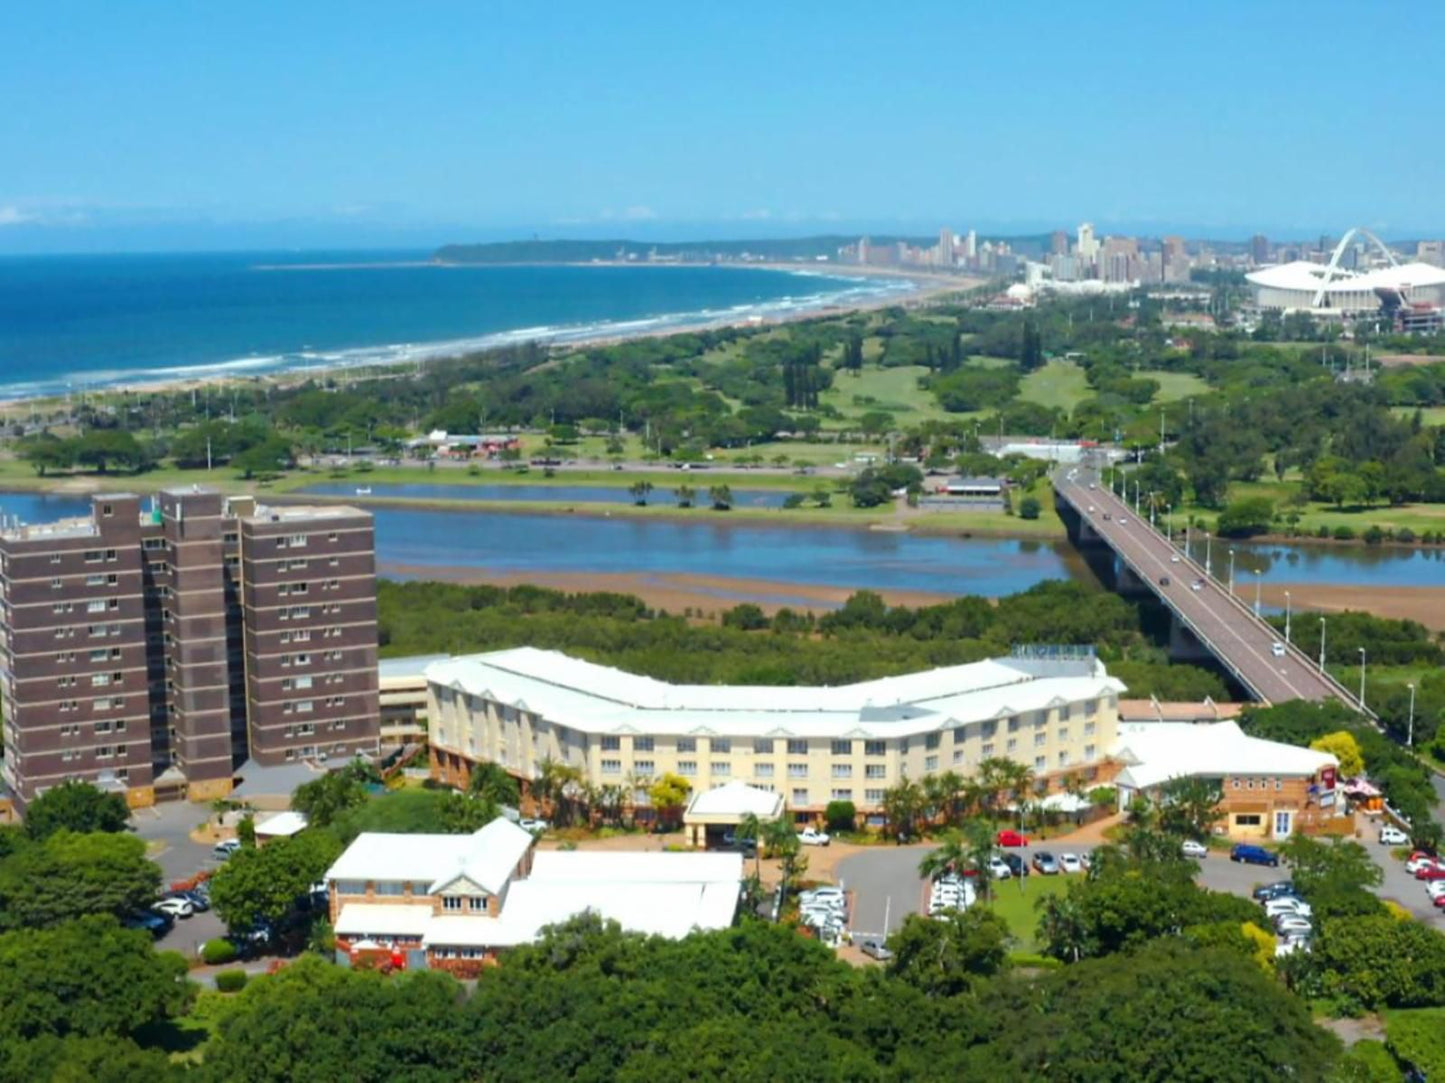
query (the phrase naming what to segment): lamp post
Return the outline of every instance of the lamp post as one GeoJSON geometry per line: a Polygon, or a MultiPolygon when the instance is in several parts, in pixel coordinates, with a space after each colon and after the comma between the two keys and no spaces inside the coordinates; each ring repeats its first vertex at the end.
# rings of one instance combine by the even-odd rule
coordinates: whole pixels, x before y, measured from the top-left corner
{"type": "Polygon", "coordinates": [[[1212,536],[1207,532],[1205,532],[1206,546],[1205,571],[1207,577],[1212,575],[1212,536]]]}
{"type": "Polygon", "coordinates": [[[1366,665],[1367,659],[1366,648],[1362,646],[1358,648],[1360,656],[1360,677],[1359,708],[1363,711],[1365,707],[1366,665]]]}
{"type": "Polygon", "coordinates": [[[1233,546],[1228,549],[1229,561],[1229,574],[1228,589],[1232,597],[1235,592],[1235,581],[1234,564],[1236,551],[1233,546]]]}
{"type": "Polygon", "coordinates": [[[1319,672],[1323,675],[1325,664],[1326,626],[1326,617],[1320,617],[1321,633],[1319,659],[1319,672]]]}
{"type": "Polygon", "coordinates": [[[1256,581],[1256,596],[1254,604],[1254,613],[1256,617],[1260,617],[1261,603],[1261,592],[1262,574],[1260,569],[1255,569],[1256,581]]]}
{"type": "Polygon", "coordinates": [[[1413,725],[1415,706],[1416,686],[1412,683],[1408,685],[1410,693],[1407,738],[1407,748],[1413,748],[1413,725]]]}
{"type": "Polygon", "coordinates": [[[1172,547],[1172,505],[1166,503],[1165,514],[1166,536],[1166,540],[1172,547]]]}
{"type": "Polygon", "coordinates": [[[1286,611],[1285,638],[1286,644],[1290,644],[1291,628],[1291,600],[1289,591],[1285,591],[1284,595],[1286,603],[1286,611]]]}

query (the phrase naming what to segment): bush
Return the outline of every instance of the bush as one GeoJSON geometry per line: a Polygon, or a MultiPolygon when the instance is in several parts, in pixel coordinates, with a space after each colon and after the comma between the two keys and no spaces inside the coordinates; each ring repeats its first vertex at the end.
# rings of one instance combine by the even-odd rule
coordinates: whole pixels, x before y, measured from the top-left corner
{"type": "Polygon", "coordinates": [[[1369,545],[1380,545],[1385,539],[1385,533],[1380,527],[1372,525],[1364,531],[1362,537],[1365,543],[1369,545]]]}
{"type": "Polygon", "coordinates": [[[244,970],[238,969],[219,972],[215,977],[215,983],[218,991],[224,993],[235,993],[244,988],[248,980],[248,975],[244,970]]]}
{"type": "Polygon", "coordinates": [[[835,800],[828,803],[825,810],[825,820],[829,831],[836,832],[854,831],[856,824],[856,807],[852,801],[842,800],[835,800]]]}
{"type": "Polygon", "coordinates": [[[1041,507],[1040,501],[1035,497],[1031,496],[1027,496],[1020,501],[1019,508],[1019,517],[1026,520],[1036,520],[1040,517],[1041,507]]]}
{"type": "Polygon", "coordinates": [[[237,955],[236,947],[228,940],[218,938],[206,942],[203,946],[201,952],[202,961],[207,965],[222,965],[234,961],[237,955]]]}
{"type": "Polygon", "coordinates": [[[783,508],[788,509],[794,509],[802,507],[805,500],[805,495],[798,493],[790,493],[783,501],[783,508]]]}
{"type": "Polygon", "coordinates": [[[1395,540],[1404,544],[1412,544],[1417,540],[1414,532],[1409,527],[1401,527],[1395,533],[1395,540]]]}
{"type": "Polygon", "coordinates": [[[1334,528],[1332,537],[1336,540],[1344,541],[1353,540],[1355,536],[1354,530],[1350,527],[1346,525],[1341,525],[1334,528]]]}

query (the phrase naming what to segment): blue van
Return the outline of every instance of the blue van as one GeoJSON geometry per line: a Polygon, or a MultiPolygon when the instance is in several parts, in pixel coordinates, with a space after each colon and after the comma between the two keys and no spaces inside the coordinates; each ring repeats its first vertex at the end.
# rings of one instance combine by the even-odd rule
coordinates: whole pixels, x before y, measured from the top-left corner
{"type": "Polygon", "coordinates": [[[1275,867],[1279,866],[1279,859],[1277,855],[1260,846],[1248,844],[1236,844],[1231,848],[1230,861],[1275,867]]]}

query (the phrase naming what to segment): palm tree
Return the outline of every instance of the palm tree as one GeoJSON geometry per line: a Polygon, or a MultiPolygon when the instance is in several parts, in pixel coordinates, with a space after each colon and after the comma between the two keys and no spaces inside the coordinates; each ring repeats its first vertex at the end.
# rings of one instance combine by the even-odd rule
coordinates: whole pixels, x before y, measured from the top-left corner
{"type": "Polygon", "coordinates": [[[687,485],[683,485],[675,490],[674,494],[680,508],[691,508],[694,504],[696,492],[693,487],[687,485]]]}
{"type": "Polygon", "coordinates": [[[955,824],[961,820],[963,799],[968,787],[963,778],[956,772],[950,769],[938,776],[937,787],[943,800],[944,814],[948,823],[955,824]]]}
{"type": "Polygon", "coordinates": [[[904,777],[898,784],[885,790],[883,797],[883,808],[891,830],[901,839],[916,833],[917,820],[924,801],[923,793],[919,784],[904,777]]]}
{"type": "Polygon", "coordinates": [[[918,867],[920,876],[933,880],[947,872],[962,873],[968,853],[968,843],[964,836],[956,830],[950,830],[945,832],[941,838],[941,845],[924,856],[918,867]]]}
{"type": "Polygon", "coordinates": [[[709,487],[709,496],[713,510],[722,511],[730,510],[733,503],[733,497],[729,486],[725,484],[709,487]]]}
{"type": "Polygon", "coordinates": [[[654,486],[650,481],[640,480],[633,483],[628,490],[637,506],[646,506],[648,497],[654,486]]]}
{"type": "Polygon", "coordinates": [[[970,821],[965,827],[964,834],[966,845],[965,861],[975,871],[979,893],[985,900],[990,896],[992,873],[990,861],[994,857],[995,835],[991,825],[980,819],[970,821]]]}
{"type": "Polygon", "coordinates": [[[570,821],[574,803],[580,795],[582,776],[579,768],[548,757],[542,760],[538,765],[534,789],[539,794],[548,814],[562,824],[570,821]]]}

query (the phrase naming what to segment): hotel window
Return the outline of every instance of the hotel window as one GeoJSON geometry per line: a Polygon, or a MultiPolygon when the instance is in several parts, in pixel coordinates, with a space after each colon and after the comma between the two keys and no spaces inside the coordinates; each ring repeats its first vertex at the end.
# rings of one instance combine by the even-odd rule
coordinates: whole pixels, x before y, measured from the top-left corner
{"type": "Polygon", "coordinates": [[[809,791],[805,788],[794,788],[791,792],[791,802],[796,806],[804,806],[809,804],[809,791]]]}
{"type": "Polygon", "coordinates": [[[955,744],[961,743],[966,740],[966,726],[956,726],[953,731],[953,740],[955,744]]]}
{"type": "Polygon", "coordinates": [[[836,756],[847,756],[852,754],[852,741],[847,739],[836,739],[831,741],[831,755],[836,756]]]}
{"type": "Polygon", "coordinates": [[[1084,751],[1084,759],[1088,761],[1095,759],[1096,745],[1091,744],[1085,746],[1084,751]]]}
{"type": "Polygon", "coordinates": [[[909,739],[905,737],[900,739],[898,743],[898,750],[900,754],[904,754],[908,753],[910,744],[909,739]]]}
{"type": "Polygon", "coordinates": [[[1096,724],[1093,722],[1087,722],[1084,726],[1084,736],[1089,737],[1095,735],[1096,724]]]}
{"type": "Polygon", "coordinates": [[[886,754],[886,742],[879,740],[870,740],[865,742],[864,751],[866,756],[882,756],[886,754]]]}
{"type": "Polygon", "coordinates": [[[620,737],[613,735],[603,735],[600,741],[600,747],[602,751],[620,751],[621,747],[621,741],[620,737]]]}
{"type": "Polygon", "coordinates": [[[442,906],[444,911],[460,911],[462,908],[462,901],[461,897],[455,896],[444,896],[442,900],[442,906]]]}
{"type": "Polygon", "coordinates": [[[1046,757],[1040,756],[1034,760],[1034,767],[1036,771],[1044,771],[1046,768],[1046,757]]]}
{"type": "Polygon", "coordinates": [[[1017,752],[1018,740],[1015,738],[1009,738],[1006,743],[1006,751],[1010,754],[1017,752]]]}
{"type": "Polygon", "coordinates": [[[834,788],[831,792],[831,799],[837,801],[851,801],[853,793],[852,788],[834,788]]]}
{"type": "Polygon", "coordinates": [[[678,737],[676,744],[676,751],[679,753],[692,753],[696,751],[696,740],[693,738],[688,738],[678,737]]]}
{"type": "Polygon", "coordinates": [[[710,742],[710,748],[711,752],[716,753],[726,754],[731,752],[731,741],[727,738],[719,738],[713,737],[710,742]]]}
{"type": "Polygon", "coordinates": [[[959,766],[965,762],[965,751],[962,749],[955,749],[952,754],[952,763],[959,766]]]}
{"type": "Polygon", "coordinates": [[[865,777],[871,779],[881,779],[886,778],[886,765],[875,765],[871,764],[865,766],[865,777]]]}
{"type": "Polygon", "coordinates": [[[474,913],[480,913],[487,911],[487,900],[485,896],[468,896],[469,910],[474,913]]]}
{"type": "Polygon", "coordinates": [[[697,772],[697,765],[696,761],[690,760],[680,760],[677,765],[679,774],[688,777],[696,776],[697,772]]]}
{"type": "Polygon", "coordinates": [[[982,758],[987,759],[994,755],[995,747],[992,742],[985,742],[980,749],[982,758]]]}
{"type": "Polygon", "coordinates": [[[1241,788],[1241,780],[1238,778],[1234,778],[1232,781],[1232,787],[1237,790],[1241,788]]]}
{"type": "Polygon", "coordinates": [[[653,752],[655,743],[654,738],[650,736],[637,736],[633,738],[632,747],[634,752],[653,752]]]}
{"type": "Polygon", "coordinates": [[[939,758],[936,754],[925,757],[925,772],[936,772],[939,764],[939,758]]]}
{"type": "Polygon", "coordinates": [[[1033,722],[1033,725],[1037,728],[1045,726],[1048,720],[1048,710],[1036,712],[1033,722]]]}
{"type": "Polygon", "coordinates": [[[98,550],[84,552],[84,560],[88,563],[101,562],[103,558],[102,552],[98,550]]]}
{"type": "Polygon", "coordinates": [[[1276,791],[1282,790],[1282,784],[1283,780],[1280,778],[1276,778],[1274,781],[1274,787],[1276,791]]]}
{"type": "Polygon", "coordinates": [[[1096,700],[1086,700],[1083,705],[1084,714],[1092,714],[1096,713],[1098,705],[1096,700]]]}
{"type": "Polygon", "coordinates": [[[730,776],[730,764],[726,761],[712,761],[710,765],[710,771],[713,776],[725,777],[730,776]]]}
{"type": "Polygon", "coordinates": [[[1237,826],[1259,826],[1261,822],[1261,818],[1259,814],[1235,814],[1235,822],[1237,826]]]}
{"type": "Polygon", "coordinates": [[[808,776],[808,765],[805,763],[788,763],[788,777],[794,779],[806,779],[808,776]]]}
{"type": "Polygon", "coordinates": [[[1067,750],[1062,750],[1057,753],[1058,765],[1060,767],[1066,767],[1069,763],[1069,754],[1067,750]]]}
{"type": "Polygon", "coordinates": [[[603,759],[601,762],[601,772],[604,774],[612,775],[621,773],[621,761],[617,759],[603,759]]]}
{"type": "Polygon", "coordinates": [[[754,764],[754,777],[758,778],[769,779],[774,778],[774,765],[770,763],[759,762],[754,764]]]}
{"type": "Polygon", "coordinates": [[[788,739],[787,746],[787,755],[808,755],[808,743],[806,740],[794,739],[788,739]]]}
{"type": "Polygon", "coordinates": [[[314,701],[308,700],[302,700],[295,703],[295,711],[298,713],[311,713],[314,709],[314,701]]]}
{"type": "Polygon", "coordinates": [[[654,774],[655,768],[654,760],[636,760],[634,763],[634,773],[641,777],[650,777],[654,774]]]}
{"type": "Polygon", "coordinates": [[[925,750],[935,750],[939,747],[940,741],[940,735],[936,732],[932,732],[925,735],[925,750]]]}
{"type": "Polygon", "coordinates": [[[375,893],[379,896],[400,896],[404,894],[404,882],[396,881],[377,881],[375,885],[375,893]]]}
{"type": "Polygon", "coordinates": [[[1068,728],[1058,728],[1056,736],[1058,742],[1063,743],[1069,742],[1070,734],[1068,728]]]}
{"type": "Polygon", "coordinates": [[[1046,744],[1047,738],[1046,734],[1042,732],[1039,732],[1034,734],[1034,747],[1038,748],[1042,747],[1046,744]]]}
{"type": "Polygon", "coordinates": [[[773,753],[774,749],[774,741],[770,738],[759,738],[753,740],[753,752],[757,755],[769,755],[773,753]]]}
{"type": "Polygon", "coordinates": [[[297,548],[306,547],[308,543],[308,535],[302,534],[290,536],[287,542],[290,548],[297,548]]]}
{"type": "Polygon", "coordinates": [[[884,799],[884,790],[880,789],[865,789],[865,802],[872,805],[877,805],[882,803],[884,799]]]}
{"type": "Polygon", "coordinates": [[[1007,730],[1010,734],[1018,731],[1020,724],[1020,719],[1016,716],[1009,718],[1007,724],[1007,730]]]}
{"type": "Polygon", "coordinates": [[[831,777],[835,779],[848,779],[852,777],[852,764],[833,764],[831,770],[831,777]]]}

